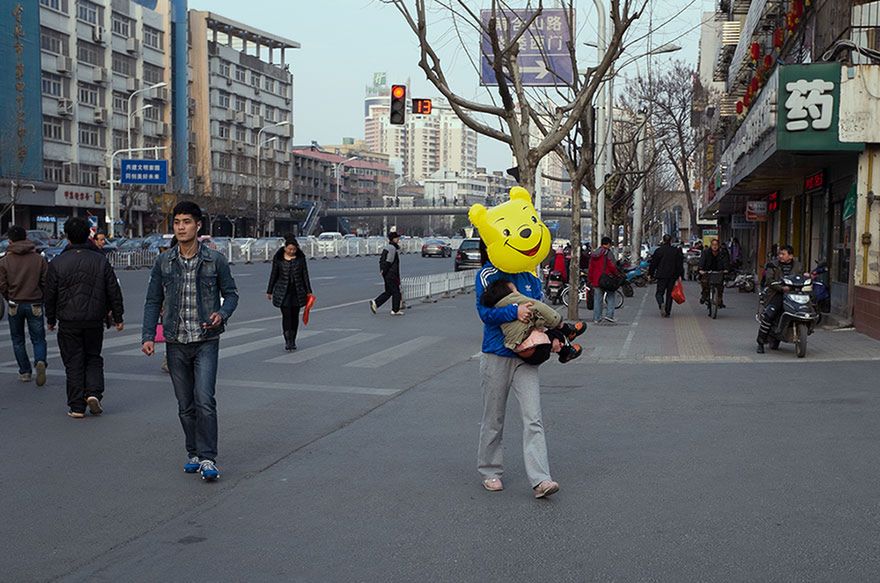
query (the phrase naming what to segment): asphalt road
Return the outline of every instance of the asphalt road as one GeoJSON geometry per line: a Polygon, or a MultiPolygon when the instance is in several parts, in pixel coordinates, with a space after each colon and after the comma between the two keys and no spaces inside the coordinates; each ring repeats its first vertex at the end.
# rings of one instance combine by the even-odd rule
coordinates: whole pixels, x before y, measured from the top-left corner
{"type": "MultiPolygon", "coordinates": [[[[428,304],[414,303],[403,318],[370,314],[364,301],[378,292],[375,258],[309,262],[320,308],[292,354],[282,352],[275,312],[264,298],[266,265],[234,267],[244,300],[221,346],[219,401],[221,482],[210,485],[182,472],[182,438],[169,379],[159,371],[159,360],[136,355],[136,340],[106,348],[108,383],[105,416],[75,422],[64,415],[63,379],[55,356],[49,384],[42,389],[18,383],[9,367],[0,376],[1,538],[4,542],[3,580],[17,581],[415,581],[644,581],[871,581],[880,569],[880,474],[876,462],[879,403],[876,360],[772,361],[768,362],[694,361],[687,340],[695,331],[745,358],[754,329],[744,300],[715,322],[680,311],[669,321],[644,308],[643,289],[618,312],[620,327],[592,329],[583,338],[590,351],[579,362],[542,365],[542,397],[553,473],[563,489],[550,500],[534,501],[523,472],[517,407],[510,405],[504,493],[483,492],[474,464],[481,403],[477,377],[481,329],[469,294],[428,304]],[[648,360],[654,344],[672,345],[659,361],[648,360]],[[632,363],[594,355],[649,355],[632,363]]],[[[136,321],[146,274],[120,275],[136,321]]],[[[405,256],[404,273],[441,270],[450,262],[405,256]]],[[[870,354],[878,343],[820,332],[870,354]]]]}

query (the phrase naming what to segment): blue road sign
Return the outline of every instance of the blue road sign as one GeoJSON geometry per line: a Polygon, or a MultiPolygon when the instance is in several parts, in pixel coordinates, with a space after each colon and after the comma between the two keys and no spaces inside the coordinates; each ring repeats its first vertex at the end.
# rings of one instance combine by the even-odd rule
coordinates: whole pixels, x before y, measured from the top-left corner
{"type": "MultiPolygon", "coordinates": [[[[541,13],[520,38],[519,43],[518,64],[524,86],[549,86],[570,85],[574,78],[574,73],[568,47],[575,24],[569,21],[567,11],[559,9],[545,9],[541,13]]],[[[499,40],[502,46],[517,35],[534,14],[535,10],[498,11],[497,25],[499,40]]],[[[484,32],[481,39],[481,85],[498,86],[497,80],[491,64],[493,53],[490,39],[487,32],[492,14],[492,10],[481,10],[481,20],[484,32]]]]}
{"type": "Polygon", "coordinates": [[[121,159],[120,184],[141,185],[163,185],[167,183],[168,179],[168,160],[131,159],[121,159]]]}

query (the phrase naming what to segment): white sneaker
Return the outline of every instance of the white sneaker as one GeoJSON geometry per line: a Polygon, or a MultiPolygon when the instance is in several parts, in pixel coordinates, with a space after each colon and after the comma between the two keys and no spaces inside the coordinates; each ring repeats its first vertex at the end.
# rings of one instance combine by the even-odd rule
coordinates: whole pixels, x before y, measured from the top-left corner
{"type": "Polygon", "coordinates": [[[400,316],[404,315],[404,311],[403,310],[393,311],[393,310],[389,313],[393,316],[400,316]]]}
{"type": "Polygon", "coordinates": [[[375,301],[376,300],[370,300],[370,307],[371,311],[373,314],[377,314],[377,311],[378,307],[375,301]]]}
{"type": "Polygon", "coordinates": [[[606,321],[613,324],[614,323],[616,323],[616,321],[613,317],[607,316],[605,316],[604,319],[606,321]]]}

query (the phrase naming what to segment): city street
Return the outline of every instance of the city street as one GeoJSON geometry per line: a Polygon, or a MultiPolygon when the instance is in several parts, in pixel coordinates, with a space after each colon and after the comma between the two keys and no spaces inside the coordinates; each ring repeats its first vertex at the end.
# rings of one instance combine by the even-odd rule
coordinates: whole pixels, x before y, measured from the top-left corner
{"type": "MultiPolygon", "coordinates": [[[[876,463],[879,343],[852,331],[816,331],[803,361],[786,345],[780,353],[754,354],[754,294],[726,293],[727,308],[712,322],[698,303],[698,287],[688,283],[688,301],[669,320],[659,317],[651,288],[639,289],[618,313],[618,326],[591,326],[581,340],[587,352],[569,365],[551,361],[541,367],[544,416],[553,473],[562,490],[549,500],[534,500],[523,470],[517,405],[510,403],[504,492],[482,490],[475,462],[481,399],[477,378],[481,335],[472,293],[430,303],[412,302],[403,318],[371,314],[366,302],[381,289],[375,257],[308,262],[318,303],[308,327],[300,327],[297,352],[283,352],[278,313],[265,298],[268,264],[233,266],[242,300],[221,343],[218,395],[221,481],[210,485],[182,472],[183,438],[169,377],[160,371],[161,357],[140,355],[139,341],[146,271],[119,273],[126,296],[126,330],[105,335],[107,388],[104,416],[76,421],[65,416],[64,377],[54,340],[50,338],[50,380],[43,389],[17,382],[6,324],[0,326],[3,357],[0,416],[4,581],[114,581],[265,580],[318,581],[872,580],[880,568],[880,472],[876,463]]],[[[403,276],[451,271],[451,261],[406,255],[402,261],[403,276]]]]}

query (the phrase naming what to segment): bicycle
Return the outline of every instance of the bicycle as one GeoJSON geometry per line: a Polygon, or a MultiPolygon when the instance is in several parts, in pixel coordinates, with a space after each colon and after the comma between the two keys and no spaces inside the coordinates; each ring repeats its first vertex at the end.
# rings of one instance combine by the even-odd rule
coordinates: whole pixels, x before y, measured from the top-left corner
{"type": "Polygon", "coordinates": [[[724,285],[724,271],[704,271],[703,276],[707,278],[709,287],[709,297],[707,302],[708,316],[713,319],[717,319],[718,311],[721,302],[719,295],[718,288],[724,285]]]}
{"type": "MultiPolygon", "coordinates": [[[[588,295],[594,290],[589,284],[586,276],[586,272],[581,271],[578,290],[578,302],[583,301],[586,307],[588,305],[588,295]]],[[[616,305],[615,309],[619,309],[623,307],[625,296],[622,290],[619,287],[615,292],[611,292],[616,296],[616,305]]],[[[569,305],[569,293],[570,285],[566,283],[561,292],[563,303],[566,307],[569,305]]],[[[603,298],[602,296],[603,306],[607,301],[608,291],[603,291],[603,298]]]]}

